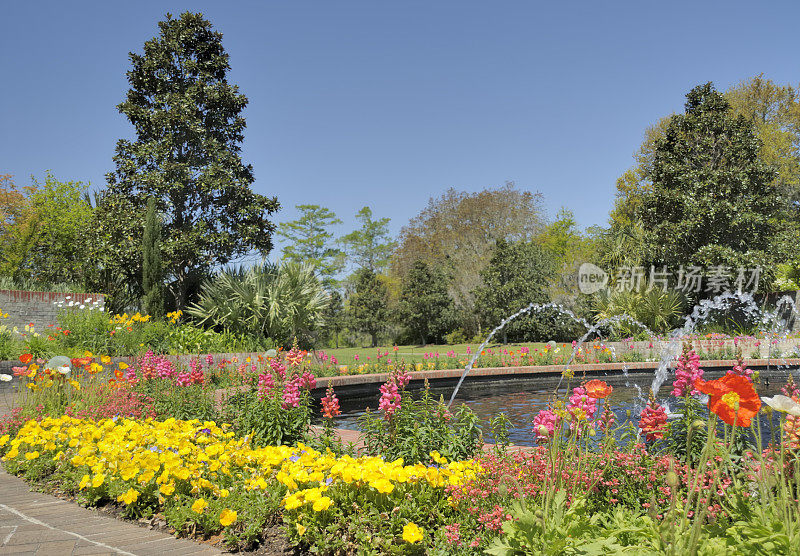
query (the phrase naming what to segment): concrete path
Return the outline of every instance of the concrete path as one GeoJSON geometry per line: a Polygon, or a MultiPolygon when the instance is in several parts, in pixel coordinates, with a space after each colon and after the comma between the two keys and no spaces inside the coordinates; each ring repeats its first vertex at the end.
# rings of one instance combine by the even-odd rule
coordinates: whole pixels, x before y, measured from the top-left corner
{"type": "Polygon", "coordinates": [[[222,554],[216,548],[171,536],[159,531],[153,531],[99,513],[53,496],[30,491],[26,483],[0,469],[0,555],[11,554],[52,555],[56,556],[102,554],[137,555],[209,555],[222,554]]]}

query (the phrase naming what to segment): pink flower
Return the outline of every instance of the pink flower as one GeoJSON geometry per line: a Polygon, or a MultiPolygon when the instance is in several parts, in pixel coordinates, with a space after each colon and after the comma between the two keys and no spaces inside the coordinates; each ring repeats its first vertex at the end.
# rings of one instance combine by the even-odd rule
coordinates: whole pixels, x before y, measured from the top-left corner
{"type": "Polygon", "coordinates": [[[589,397],[586,389],[581,386],[573,388],[573,393],[569,399],[569,403],[566,409],[574,417],[578,416],[579,410],[583,413],[583,417],[588,420],[593,417],[597,409],[597,399],[589,397]]]}
{"type": "Polygon", "coordinates": [[[540,443],[545,442],[553,436],[558,420],[557,415],[550,409],[543,410],[540,410],[533,420],[533,432],[537,435],[537,439],[540,443]]]}
{"type": "Polygon", "coordinates": [[[294,377],[291,381],[287,382],[284,388],[282,408],[287,409],[299,407],[300,397],[300,388],[302,379],[299,377],[294,377]]]}
{"type": "Polygon", "coordinates": [[[700,359],[693,349],[680,355],[678,361],[676,371],[676,378],[673,383],[673,388],[672,395],[678,397],[686,395],[696,395],[700,393],[694,386],[696,380],[703,377],[704,372],[700,367],[700,359]]]}

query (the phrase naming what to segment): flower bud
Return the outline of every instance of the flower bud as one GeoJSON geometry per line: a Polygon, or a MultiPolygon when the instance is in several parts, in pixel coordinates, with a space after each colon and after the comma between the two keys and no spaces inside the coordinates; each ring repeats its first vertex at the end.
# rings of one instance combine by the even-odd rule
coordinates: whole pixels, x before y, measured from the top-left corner
{"type": "Polygon", "coordinates": [[[679,477],[674,471],[670,469],[666,474],[665,478],[666,482],[670,487],[675,488],[679,485],[679,477]]]}

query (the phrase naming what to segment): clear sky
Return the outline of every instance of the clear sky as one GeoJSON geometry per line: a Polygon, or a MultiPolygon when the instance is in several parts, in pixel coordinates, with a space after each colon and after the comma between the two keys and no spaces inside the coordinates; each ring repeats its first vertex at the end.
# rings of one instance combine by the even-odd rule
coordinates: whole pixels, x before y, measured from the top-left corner
{"type": "Polygon", "coordinates": [[[13,173],[20,184],[51,169],[58,179],[80,180],[102,188],[118,138],[131,136],[132,127],[115,108],[127,91],[128,54],[158,33],[157,23],[166,12],[201,11],[221,33],[233,67],[228,79],[249,97],[243,159],[254,166],[256,192],[277,196],[283,207],[276,221],[295,218],[294,204],[309,203],[331,207],[346,223],[337,230],[344,234],[355,226],[354,213],[367,204],[377,217],[391,217],[393,233],[448,187],[472,192],[513,180],[520,188],[543,193],[550,216],[563,205],[573,210],[581,227],[605,223],[613,201],[615,179],[631,164],[645,127],[667,114],[682,110],[685,93],[694,85],[711,80],[721,89],[760,73],[780,83],[800,83],[800,2],[602,2],[345,0],[230,2],[141,1],[59,2],[0,0],[0,76],[0,173],[13,173]]]}

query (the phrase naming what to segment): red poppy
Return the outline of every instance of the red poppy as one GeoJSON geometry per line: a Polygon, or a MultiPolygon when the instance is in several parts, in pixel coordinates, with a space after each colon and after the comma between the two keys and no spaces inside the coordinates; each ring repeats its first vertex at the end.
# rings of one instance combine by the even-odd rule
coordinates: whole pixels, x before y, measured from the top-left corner
{"type": "Polygon", "coordinates": [[[115,377],[118,379],[122,379],[124,375],[124,374],[121,370],[117,369],[115,369],[114,372],[115,377]]]}
{"type": "Polygon", "coordinates": [[[83,367],[85,368],[91,364],[92,360],[92,358],[87,357],[83,357],[81,358],[75,358],[71,359],[71,362],[74,367],[83,367]]]}
{"type": "Polygon", "coordinates": [[[710,381],[696,379],[694,387],[698,390],[709,395],[708,407],[709,411],[717,415],[727,424],[745,427],[750,427],[751,418],[757,414],[762,404],[760,399],[751,382],[744,376],[728,374],[719,379],[710,381]]]}
{"type": "Polygon", "coordinates": [[[609,396],[612,392],[613,388],[603,381],[594,379],[584,383],[584,388],[588,396],[595,399],[603,399],[609,396]]]}
{"type": "Polygon", "coordinates": [[[33,357],[31,353],[27,353],[19,356],[19,360],[24,364],[28,364],[32,361],[33,357]]]}

